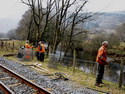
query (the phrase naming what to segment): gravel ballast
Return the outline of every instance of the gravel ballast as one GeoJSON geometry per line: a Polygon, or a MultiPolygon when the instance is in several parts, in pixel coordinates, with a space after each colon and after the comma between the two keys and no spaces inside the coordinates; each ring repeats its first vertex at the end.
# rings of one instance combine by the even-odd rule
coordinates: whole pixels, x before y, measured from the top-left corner
{"type": "MultiPolygon", "coordinates": [[[[80,86],[79,84],[79,88],[77,84],[75,85],[72,84],[72,81],[57,80],[53,80],[46,76],[45,76],[30,68],[28,67],[30,66],[24,66],[20,63],[12,61],[9,60],[2,57],[0,57],[0,64],[1,64],[8,67],[8,68],[21,75],[25,77],[27,79],[35,81],[33,82],[35,83],[46,89],[51,89],[51,92],[54,94],[98,94],[98,92],[94,91],[90,90],[92,89],[87,89],[83,86],[80,86]]],[[[22,88],[18,89],[21,90],[21,89],[22,88]]],[[[33,93],[28,93],[31,94],[33,93]]],[[[23,94],[25,94],[24,92],[23,94]]]]}

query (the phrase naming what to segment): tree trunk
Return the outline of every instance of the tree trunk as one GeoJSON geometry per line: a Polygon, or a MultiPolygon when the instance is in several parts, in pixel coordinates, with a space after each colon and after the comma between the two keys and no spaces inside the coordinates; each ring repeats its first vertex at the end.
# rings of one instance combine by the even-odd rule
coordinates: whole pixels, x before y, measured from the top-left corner
{"type": "Polygon", "coordinates": [[[38,36],[37,34],[37,40],[40,41],[40,30],[39,32],[40,26],[39,28],[40,25],[38,23],[37,28],[37,32],[38,36]]]}

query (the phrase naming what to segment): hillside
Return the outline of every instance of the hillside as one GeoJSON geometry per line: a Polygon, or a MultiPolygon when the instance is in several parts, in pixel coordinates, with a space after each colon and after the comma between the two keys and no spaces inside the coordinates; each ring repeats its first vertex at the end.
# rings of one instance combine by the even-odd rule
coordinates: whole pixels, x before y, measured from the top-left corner
{"type": "Polygon", "coordinates": [[[7,18],[0,18],[0,33],[7,33],[8,31],[17,27],[17,23],[16,20],[14,20],[7,18]]]}
{"type": "Polygon", "coordinates": [[[102,30],[106,31],[110,33],[111,32],[115,32],[115,28],[119,25],[125,22],[125,11],[121,11],[117,12],[107,12],[99,13],[99,16],[96,16],[96,19],[93,21],[85,23],[85,27],[84,25],[85,29],[90,29],[94,31],[101,30],[102,30]]]}
{"type": "MultiPolygon", "coordinates": [[[[124,22],[125,22],[125,11],[120,11],[116,12],[107,12],[99,13],[99,15],[96,15],[96,18],[95,16],[93,21],[84,23],[84,29],[91,29],[92,31],[96,31],[103,30],[109,32],[115,32],[115,29],[116,27],[124,22]]],[[[0,18],[0,33],[6,33],[10,30],[16,28],[17,26],[18,21],[7,18],[0,18]]]]}

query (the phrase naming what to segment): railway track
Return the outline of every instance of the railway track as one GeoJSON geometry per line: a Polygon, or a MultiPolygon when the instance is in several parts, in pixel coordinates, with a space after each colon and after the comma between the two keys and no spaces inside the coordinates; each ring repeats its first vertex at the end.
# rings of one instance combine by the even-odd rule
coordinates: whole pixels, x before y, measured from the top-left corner
{"type": "Polygon", "coordinates": [[[0,65],[0,80],[2,83],[0,83],[0,85],[1,89],[5,92],[9,92],[7,90],[11,89],[9,90],[15,93],[6,93],[9,94],[23,94],[21,93],[26,94],[52,94],[51,92],[46,89],[41,87],[42,86],[39,86],[31,81],[18,74],[6,67],[1,64],[0,65]],[[6,85],[1,84],[4,83],[6,85]],[[4,85],[4,89],[2,89],[3,87],[4,85]]]}
{"type": "Polygon", "coordinates": [[[6,85],[1,82],[0,83],[0,94],[14,94],[14,92],[9,89],[6,85]]]}
{"type": "MultiPolygon", "coordinates": [[[[41,69],[39,71],[38,68],[34,66],[28,66],[19,62],[15,61],[13,61],[6,59],[2,57],[0,57],[0,64],[2,64],[2,66],[7,66],[5,67],[11,69],[11,71],[21,75],[22,76],[34,83],[38,85],[40,86],[38,87],[44,87],[41,89],[45,88],[45,91],[47,88],[48,92],[42,94],[100,94],[94,90],[88,89],[84,86],[82,86],[69,80],[67,81],[68,76],[64,76],[66,75],[63,76],[67,78],[66,79],[62,79],[63,74],[62,77],[59,72],[59,74],[57,73],[50,75],[44,75],[40,73],[39,73],[41,69]],[[55,79],[53,79],[50,77],[47,76],[51,76],[55,77],[55,79]],[[59,76],[59,79],[56,78],[58,78],[59,76]],[[35,69],[37,68],[37,70],[35,69]]],[[[10,74],[6,72],[5,71],[4,69],[0,68],[0,81],[4,83],[10,90],[14,92],[14,94],[41,94],[39,90],[29,86],[29,85],[25,84],[27,83],[21,80],[18,80],[17,78],[10,74]]],[[[44,69],[42,69],[42,73],[43,71],[48,71],[44,69]]],[[[6,94],[4,93],[0,93],[1,94],[6,94]]]]}

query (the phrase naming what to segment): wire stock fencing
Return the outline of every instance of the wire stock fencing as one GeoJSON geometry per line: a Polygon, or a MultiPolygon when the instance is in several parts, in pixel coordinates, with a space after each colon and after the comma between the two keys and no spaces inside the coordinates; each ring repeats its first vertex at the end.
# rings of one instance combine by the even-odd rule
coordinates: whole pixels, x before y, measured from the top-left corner
{"type": "MultiPolygon", "coordinates": [[[[50,53],[49,56],[49,61],[48,66],[49,68],[53,68],[57,69],[59,64],[63,64],[61,65],[64,66],[68,68],[71,67],[73,68],[73,72],[75,72],[75,67],[79,68],[79,70],[81,70],[83,72],[87,73],[91,73],[95,75],[96,75],[97,71],[97,67],[98,63],[93,61],[84,60],[80,59],[76,59],[75,57],[75,59],[71,57],[63,57],[63,59],[62,63],[60,62],[62,58],[62,57],[59,56],[59,54],[54,54],[50,53]]],[[[114,83],[119,84],[119,87],[123,86],[121,85],[125,86],[125,66],[123,66],[120,64],[115,63],[111,62],[108,62],[110,63],[105,66],[105,70],[103,79],[109,81],[113,82],[114,83]],[[123,70],[120,69],[124,68],[123,69],[123,70]]]]}
{"type": "MultiPolygon", "coordinates": [[[[60,62],[62,58],[63,58],[62,65],[68,67],[66,68],[73,67],[73,72],[75,72],[75,67],[79,68],[82,71],[86,73],[91,73],[96,75],[97,69],[97,63],[93,61],[84,60],[80,59],[76,59],[74,53],[74,57],[62,57],[61,58],[59,54],[54,54],[50,53],[49,55],[49,59],[48,66],[49,68],[53,68],[57,69],[59,64],[61,64],[61,62],[60,62]]],[[[115,83],[119,83],[119,87],[121,87],[121,85],[124,85],[125,87],[125,72],[124,59],[122,63],[121,61],[121,64],[119,64],[111,62],[107,65],[105,67],[104,79],[115,83]]],[[[22,55],[24,56],[20,56],[24,58],[20,58],[21,62],[23,60],[29,60],[33,59],[34,53],[32,48],[32,50],[22,49],[21,50],[20,45],[16,46],[14,42],[15,41],[9,42],[6,41],[2,42],[1,40],[0,45],[1,50],[12,51],[12,54],[15,50],[18,51],[18,55],[24,54],[22,55]]]]}
{"type": "Polygon", "coordinates": [[[0,46],[1,50],[10,51],[13,53],[14,51],[19,49],[21,47],[19,45],[15,45],[15,42],[13,41],[10,42],[9,40],[9,42],[5,41],[0,41],[0,46]]]}
{"type": "Polygon", "coordinates": [[[34,53],[33,49],[27,49],[23,47],[22,46],[21,48],[22,44],[18,43],[19,44],[15,43],[15,41],[0,41],[0,47],[2,51],[5,51],[9,52],[4,55],[2,56],[7,56],[11,54],[7,54],[9,53],[13,53],[14,55],[15,56],[21,61],[33,60],[34,54],[34,53]]]}

